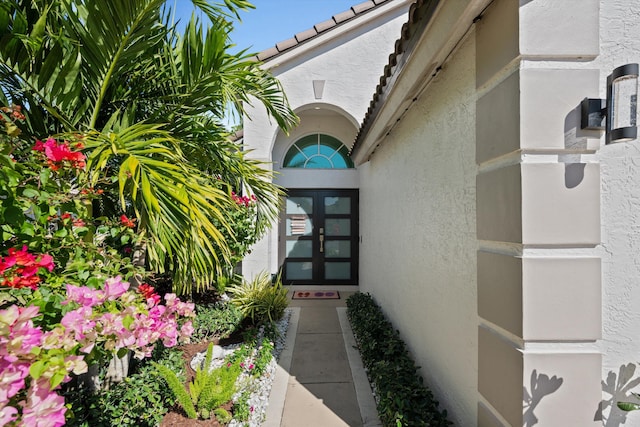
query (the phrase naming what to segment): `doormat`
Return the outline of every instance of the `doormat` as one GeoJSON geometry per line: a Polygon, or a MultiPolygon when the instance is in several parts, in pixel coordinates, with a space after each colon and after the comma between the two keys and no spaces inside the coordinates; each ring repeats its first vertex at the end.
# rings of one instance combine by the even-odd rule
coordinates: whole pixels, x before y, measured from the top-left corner
{"type": "Polygon", "coordinates": [[[292,299],[340,299],[339,291],[294,291],[292,299]]]}

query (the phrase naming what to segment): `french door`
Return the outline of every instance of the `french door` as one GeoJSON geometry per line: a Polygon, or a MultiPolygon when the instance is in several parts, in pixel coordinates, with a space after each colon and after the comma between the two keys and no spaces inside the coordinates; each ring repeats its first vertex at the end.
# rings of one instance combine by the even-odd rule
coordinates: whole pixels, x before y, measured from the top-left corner
{"type": "Polygon", "coordinates": [[[358,190],[289,190],[286,200],[280,235],[280,249],[284,254],[282,283],[296,285],[357,285],[358,265],[358,190]]]}

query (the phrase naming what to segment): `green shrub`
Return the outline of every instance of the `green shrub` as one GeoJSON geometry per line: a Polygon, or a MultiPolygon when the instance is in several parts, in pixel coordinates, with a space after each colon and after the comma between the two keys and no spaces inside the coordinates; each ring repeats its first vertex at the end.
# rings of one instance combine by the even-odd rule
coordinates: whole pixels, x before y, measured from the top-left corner
{"type": "Polygon", "coordinates": [[[218,422],[222,424],[228,424],[233,418],[232,416],[226,409],[222,408],[216,408],[213,412],[214,415],[218,422]]]}
{"type": "MultiPolygon", "coordinates": [[[[70,413],[66,425],[72,427],[114,427],[118,426],[145,427],[157,426],[173,404],[173,396],[171,392],[165,385],[165,380],[157,374],[157,371],[148,359],[137,363],[132,362],[130,375],[121,382],[114,384],[109,390],[102,390],[93,395],[79,389],[65,390],[65,398],[70,407],[70,413]]],[[[184,363],[182,359],[182,352],[174,348],[166,348],[158,346],[151,359],[175,372],[179,372],[179,381],[184,381],[184,363]]]]}
{"type": "Polygon", "coordinates": [[[241,371],[239,364],[231,363],[216,369],[209,369],[212,360],[213,342],[208,348],[204,364],[196,370],[194,378],[186,388],[176,374],[169,368],[163,365],[154,363],[160,374],[164,377],[178,404],[182,407],[189,418],[210,418],[221,405],[231,400],[236,390],[235,383],[241,371]]]}
{"type": "Polygon", "coordinates": [[[233,408],[234,418],[239,421],[243,422],[249,420],[251,413],[251,408],[249,405],[248,401],[252,393],[248,390],[243,392],[239,398],[237,402],[235,402],[233,408]]]}
{"type": "Polygon", "coordinates": [[[269,273],[263,272],[255,277],[252,281],[243,280],[242,284],[228,288],[228,291],[233,295],[232,303],[239,307],[245,317],[250,318],[254,324],[275,322],[284,316],[284,311],[288,305],[287,289],[283,288],[279,275],[274,284],[269,273]]]}
{"type": "Polygon", "coordinates": [[[232,334],[239,326],[244,318],[240,308],[233,304],[224,301],[221,301],[211,304],[196,305],[196,316],[193,322],[194,332],[191,337],[192,342],[198,342],[207,341],[216,338],[225,338],[232,334]]]}
{"type": "Polygon", "coordinates": [[[347,299],[347,312],[364,365],[367,369],[370,381],[375,385],[377,400],[377,407],[381,422],[386,427],[416,426],[443,427],[450,425],[446,410],[439,411],[438,404],[431,391],[423,385],[422,378],[417,373],[417,369],[398,332],[385,317],[381,309],[369,294],[356,293],[347,299]]]}

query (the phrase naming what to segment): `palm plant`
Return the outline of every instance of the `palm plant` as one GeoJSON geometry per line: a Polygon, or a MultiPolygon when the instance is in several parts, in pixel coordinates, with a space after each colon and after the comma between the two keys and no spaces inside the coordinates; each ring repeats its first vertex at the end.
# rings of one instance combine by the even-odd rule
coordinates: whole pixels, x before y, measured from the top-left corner
{"type": "Polygon", "coordinates": [[[25,117],[21,137],[31,141],[50,135],[61,135],[68,139],[81,139],[86,146],[88,172],[95,183],[111,178],[111,192],[119,202],[119,209],[135,213],[140,234],[145,237],[149,267],[158,272],[172,271],[175,289],[181,293],[204,290],[210,286],[229,254],[227,245],[215,223],[226,227],[225,213],[236,207],[227,194],[233,189],[243,189],[256,195],[258,200],[258,228],[262,230],[276,217],[279,191],[270,181],[270,172],[257,162],[247,159],[239,146],[231,141],[221,121],[230,107],[242,113],[244,103],[260,102],[284,130],[297,122],[279,83],[244,51],[236,54],[229,54],[231,25],[228,17],[252,6],[246,0],[224,0],[224,6],[205,0],[191,0],[205,13],[205,25],[193,16],[181,35],[170,22],[171,8],[164,0],[5,0],[0,5],[0,104],[22,104],[25,117]]]}

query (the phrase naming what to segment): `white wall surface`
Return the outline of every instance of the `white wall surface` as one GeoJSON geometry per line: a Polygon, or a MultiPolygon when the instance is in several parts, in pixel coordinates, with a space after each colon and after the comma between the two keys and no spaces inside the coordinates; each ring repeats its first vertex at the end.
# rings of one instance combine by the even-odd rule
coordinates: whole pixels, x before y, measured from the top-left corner
{"type": "Polygon", "coordinates": [[[476,234],[475,215],[475,41],[472,33],[426,92],[409,111],[368,163],[361,166],[361,232],[363,240],[361,247],[361,291],[370,293],[379,301],[408,345],[427,382],[458,426],[476,426],[477,383],[476,234]]]}
{"type": "MultiPolygon", "coordinates": [[[[359,124],[363,119],[384,68],[399,36],[401,27],[406,21],[410,0],[396,0],[386,3],[275,58],[265,64],[281,82],[292,108],[300,115],[301,121],[299,127],[292,130],[288,136],[281,132],[274,121],[269,119],[263,107],[249,108],[244,121],[244,146],[251,151],[250,157],[272,164],[273,169],[279,173],[274,181],[286,188],[357,188],[359,182],[358,169],[345,171],[309,170],[282,170],[281,163],[286,151],[297,139],[312,133],[324,133],[335,137],[350,147],[356,135],[359,124]],[[321,98],[317,100],[313,88],[313,80],[325,81],[321,98]]],[[[257,244],[243,262],[243,275],[250,277],[263,270],[275,273],[278,269],[278,228],[276,224],[273,229],[257,244]]]]}
{"type": "MultiPolygon", "coordinates": [[[[395,41],[399,38],[402,25],[407,21],[408,0],[394,0],[344,25],[317,37],[313,41],[301,45],[290,52],[269,60],[265,65],[281,82],[292,108],[297,111],[306,109],[311,105],[322,103],[328,106],[335,106],[357,125],[362,121],[389,55],[393,50],[395,41]],[[321,99],[316,99],[313,90],[313,80],[325,80],[324,88],[321,99]]],[[[268,118],[263,107],[256,106],[255,110],[250,108],[245,119],[244,133],[245,145],[254,151],[252,155],[256,158],[271,160],[271,153],[278,131],[276,124],[268,118]]]]}
{"type": "MultiPolygon", "coordinates": [[[[624,400],[623,396],[631,389],[636,392],[640,391],[640,348],[640,141],[602,146],[596,155],[601,164],[602,186],[602,244],[600,248],[603,274],[603,339],[601,343],[603,355],[603,424],[608,427],[640,425],[640,413],[625,413],[617,409],[613,399],[624,400]]],[[[601,96],[605,97],[606,77],[613,68],[631,62],[640,62],[640,2],[619,0],[600,0],[600,56],[597,63],[601,71],[601,96]]]]}

